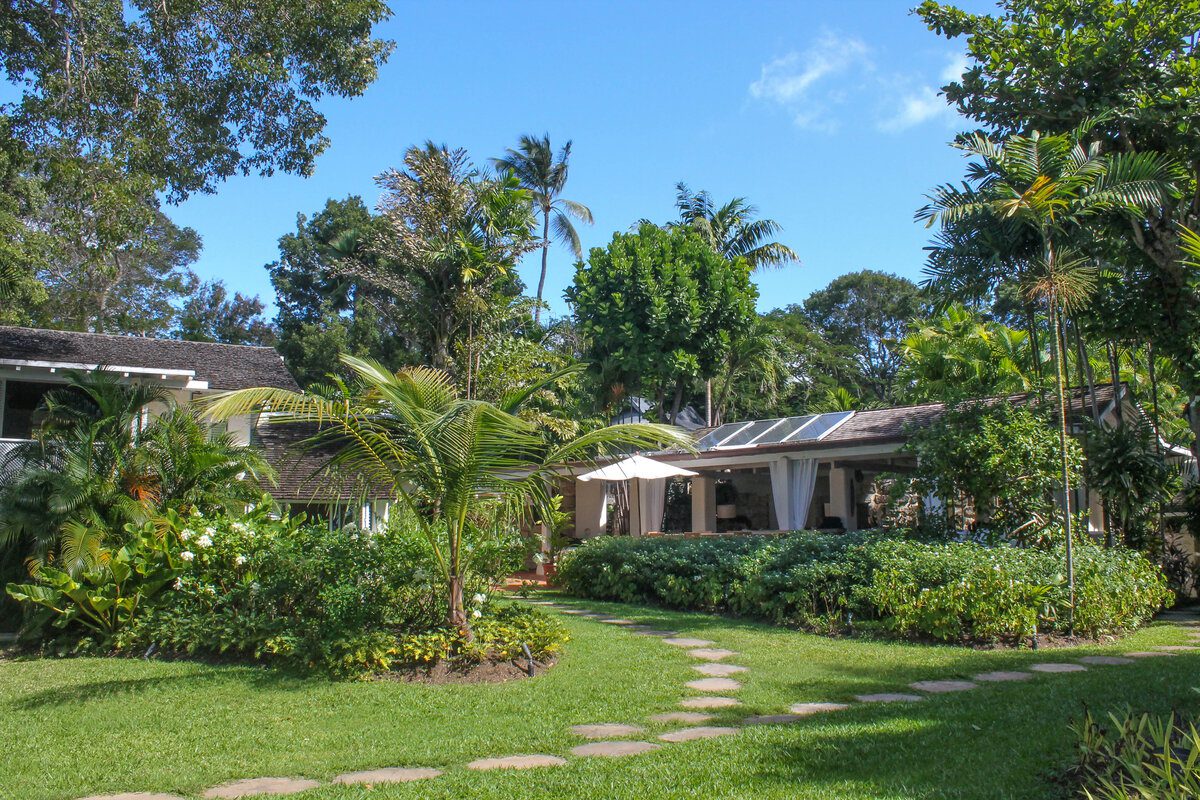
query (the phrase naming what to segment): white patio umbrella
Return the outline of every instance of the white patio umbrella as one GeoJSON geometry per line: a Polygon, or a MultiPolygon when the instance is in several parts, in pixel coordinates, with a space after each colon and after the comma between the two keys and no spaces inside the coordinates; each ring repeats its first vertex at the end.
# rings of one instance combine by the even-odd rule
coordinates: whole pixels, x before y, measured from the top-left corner
{"type": "Polygon", "coordinates": [[[698,473],[639,455],[635,455],[621,461],[579,476],[577,480],[584,481],[598,480],[617,481],[634,479],[653,480],[674,477],[685,477],[696,476],[698,473]]]}
{"type": "Polygon", "coordinates": [[[633,535],[643,535],[652,530],[657,530],[662,521],[665,504],[665,484],[667,478],[695,476],[699,473],[636,455],[610,465],[579,476],[580,481],[602,480],[607,481],[629,481],[634,496],[630,498],[629,507],[631,511],[630,528],[633,535]]]}

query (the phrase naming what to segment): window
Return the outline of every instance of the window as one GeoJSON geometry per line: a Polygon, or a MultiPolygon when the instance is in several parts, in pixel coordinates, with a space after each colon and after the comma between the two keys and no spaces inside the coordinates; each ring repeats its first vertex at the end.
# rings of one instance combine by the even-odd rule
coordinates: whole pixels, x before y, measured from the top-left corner
{"type": "Polygon", "coordinates": [[[0,438],[13,439],[26,439],[31,438],[35,423],[35,413],[41,403],[42,399],[47,392],[57,388],[62,388],[63,384],[38,382],[15,381],[10,379],[6,381],[6,388],[3,398],[3,428],[0,432],[0,438]]]}

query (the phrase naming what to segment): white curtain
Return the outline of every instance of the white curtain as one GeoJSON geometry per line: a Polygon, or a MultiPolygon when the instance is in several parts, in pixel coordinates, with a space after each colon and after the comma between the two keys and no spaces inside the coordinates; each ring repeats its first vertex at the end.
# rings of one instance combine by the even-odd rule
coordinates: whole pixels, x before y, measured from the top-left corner
{"type": "Polygon", "coordinates": [[[643,535],[650,531],[656,531],[661,530],[665,507],[666,479],[638,479],[639,526],[640,530],[632,532],[636,535],[643,535]]]}
{"type": "Polygon", "coordinates": [[[811,503],[815,488],[818,465],[816,459],[796,459],[782,458],[770,463],[773,501],[778,525],[781,530],[791,530],[802,529],[807,523],[811,503]]]}

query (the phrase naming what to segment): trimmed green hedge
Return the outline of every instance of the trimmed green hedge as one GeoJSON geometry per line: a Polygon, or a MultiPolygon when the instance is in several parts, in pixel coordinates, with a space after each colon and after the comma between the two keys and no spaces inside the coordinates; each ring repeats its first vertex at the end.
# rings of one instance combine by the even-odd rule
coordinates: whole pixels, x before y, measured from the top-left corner
{"type": "MultiPolygon", "coordinates": [[[[1065,556],[1062,551],[983,546],[971,543],[927,544],[877,532],[826,534],[800,532],[777,537],[630,538],[602,536],[560,557],[557,581],[566,591],[583,597],[734,614],[818,631],[843,628],[851,614],[856,621],[876,620],[900,635],[947,640],[1005,640],[1028,635],[1034,630],[1062,632],[1066,630],[1065,556]]],[[[1076,632],[1091,636],[1131,629],[1146,621],[1172,598],[1160,570],[1138,553],[1121,548],[1104,549],[1083,541],[1076,546],[1076,632]]]]}

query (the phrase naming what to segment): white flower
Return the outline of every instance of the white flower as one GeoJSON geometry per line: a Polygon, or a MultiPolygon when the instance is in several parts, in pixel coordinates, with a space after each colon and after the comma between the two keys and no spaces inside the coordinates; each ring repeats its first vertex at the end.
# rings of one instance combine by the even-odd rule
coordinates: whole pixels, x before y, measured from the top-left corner
{"type": "Polygon", "coordinates": [[[179,536],[182,541],[188,541],[194,536],[194,532],[189,529],[184,529],[180,532],[179,536]]]}
{"type": "Polygon", "coordinates": [[[194,557],[194,553],[185,550],[180,553],[180,557],[183,561],[188,562],[193,561],[194,557]]]}
{"type": "Polygon", "coordinates": [[[182,589],[183,583],[181,578],[177,578],[174,583],[174,588],[177,590],[182,589]]]}
{"type": "Polygon", "coordinates": [[[212,540],[208,534],[206,534],[199,537],[196,542],[197,545],[202,548],[209,548],[212,544],[212,540]]]}
{"type": "Polygon", "coordinates": [[[241,555],[237,555],[234,560],[235,565],[240,566],[246,563],[247,560],[245,556],[241,555]]]}
{"type": "Polygon", "coordinates": [[[216,530],[210,526],[203,529],[206,536],[210,537],[216,534],[216,530]]]}
{"type": "Polygon", "coordinates": [[[476,593],[473,597],[473,602],[476,604],[481,604],[485,602],[487,598],[485,594],[480,593],[476,593]]]}
{"type": "Polygon", "coordinates": [[[474,611],[473,609],[472,616],[475,618],[480,618],[482,617],[482,613],[479,609],[475,609],[474,611]]]}

